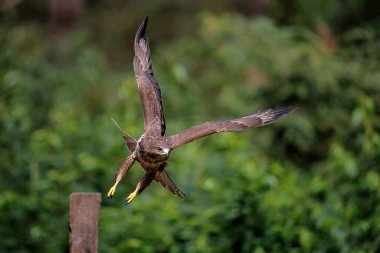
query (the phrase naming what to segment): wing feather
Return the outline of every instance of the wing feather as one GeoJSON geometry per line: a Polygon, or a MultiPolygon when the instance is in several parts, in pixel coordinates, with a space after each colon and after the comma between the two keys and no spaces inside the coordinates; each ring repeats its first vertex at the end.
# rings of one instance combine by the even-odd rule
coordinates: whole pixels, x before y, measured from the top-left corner
{"type": "Polygon", "coordinates": [[[146,29],[148,20],[147,16],[140,26],[136,34],[134,45],[135,50],[134,65],[135,76],[137,81],[140,98],[142,105],[144,120],[144,131],[156,134],[164,135],[165,131],[165,120],[163,112],[163,105],[161,97],[161,91],[159,86],[153,76],[153,72],[148,39],[146,35],[146,29]]]}
{"type": "Polygon", "coordinates": [[[174,135],[168,137],[168,142],[171,149],[172,149],[190,142],[202,137],[221,132],[234,132],[241,131],[247,128],[252,127],[257,127],[266,125],[270,124],[291,113],[295,111],[295,108],[281,108],[277,109],[269,109],[257,112],[257,113],[240,118],[231,120],[208,122],[202,124],[188,129],[178,134],[174,135]]]}

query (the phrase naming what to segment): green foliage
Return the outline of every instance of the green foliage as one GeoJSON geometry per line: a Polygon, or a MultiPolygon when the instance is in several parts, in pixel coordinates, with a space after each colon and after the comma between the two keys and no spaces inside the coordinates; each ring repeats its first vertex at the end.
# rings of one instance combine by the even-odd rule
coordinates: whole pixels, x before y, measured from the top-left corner
{"type": "MultiPolygon", "coordinates": [[[[152,185],[129,206],[123,206],[122,202],[143,174],[134,166],[112,200],[103,199],[100,220],[100,252],[370,252],[380,251],[379,203],[380,193],[380,125],[379,44],[379,32],[370,26],[358,27],[343,34],[334,48],[312,30],[299,26],[279,27],[269,18],[248,19],[236,14],[218,15],[204,13],[198,16],[197,33],[152,50],[155,75],[162,88],[169,135],[201,122],[244,115],[268,107],[291,105],[299,107],[298,112],[272,126],[250,130],[237,134],[223,134],[200,140],[173,151],[168,170],[174,180],[189,196],[182,202],[157,184],[152,185]]],[[[138,95],[130,59],[126,59],[126,72],[116,71],[92,38],[92,32],[81,29],[68,34],[56,43],[47,40],[42,28],[31,23],[0,28],[0,167],[0,221],[0,252],[68,252],[68,196],[73,191],[98,191],[105,193],[112,184],[114,172],[128,152],[118,131],[111,122],[112,117],[131,134],[138,138],[143,128],[138,95]]]]}

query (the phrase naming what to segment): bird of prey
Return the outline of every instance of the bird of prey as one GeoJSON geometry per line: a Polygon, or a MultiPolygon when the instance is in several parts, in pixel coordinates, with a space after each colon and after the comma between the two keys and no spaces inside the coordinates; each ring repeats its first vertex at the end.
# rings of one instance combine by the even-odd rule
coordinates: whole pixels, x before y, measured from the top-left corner
{"type": "Polygon", "coordinates": [[[207,122],[190,128],[178,134],[170,136],[164,136],[166,127],[160,88],[153,75],[151,56],[146,32],[148,17],[145,18],[138,29],[135,37],[134,44],[135,55],[133,64],[143,111],[144,125],[144,132],[138,140],[135,139],[125,132],[114,122],[123,133],[123,137],[127,146],[131,153],[124,161],[119,168],[115,176],[115,183],[110,189],[108,193],[108,199],[114,195],[117,186],[129,170],[136,160],[139,163],[145,172],[144,176],[138,183],[134,191],[126,198],[126,204],[128,204],[148,186],[152,181],[156,181],[166,188],[173,194],[178,196],[184,199],[185,194],[177,187],[169,176],[165,168],[170,153],[173,149],[205,136],[221,132],[235,132],[243,130],[250,127],[257,127],[270,124],[287,115],[295,111],[297,109],[288,107],[276,109],[266,109],[250,115],[236,119],[207,122]]]}

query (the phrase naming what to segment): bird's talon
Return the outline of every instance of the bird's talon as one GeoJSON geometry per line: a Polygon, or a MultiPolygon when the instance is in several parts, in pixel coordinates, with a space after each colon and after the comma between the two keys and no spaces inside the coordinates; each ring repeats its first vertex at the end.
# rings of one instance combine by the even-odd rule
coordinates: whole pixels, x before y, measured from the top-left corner
{"type": "Polygon", "coordinates": [[[115,193],[117,185],[117,183],[115,183],[115,185],[111,187],[109,191],[108,190],[107,198],[112,198],[115,193]]]}
{"type": "Polygon", "coordinates": [[[135,191],[133,192],[129,195],[125,201],[125,204],[130,204],[134,199],[137,195],[137,192],[135,191]]]}

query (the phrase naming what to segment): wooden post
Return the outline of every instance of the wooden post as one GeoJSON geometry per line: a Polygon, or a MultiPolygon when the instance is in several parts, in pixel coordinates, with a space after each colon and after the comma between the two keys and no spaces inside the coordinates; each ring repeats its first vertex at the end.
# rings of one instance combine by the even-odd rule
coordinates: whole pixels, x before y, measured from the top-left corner
{"type": "Polygon", "coordinates": [[[69,216],[70,228],[70,253],[98,253],[98,228],[99,212],[101,200],[101,193],[72,193],[70,196],[70,212],[69,216]]]}

